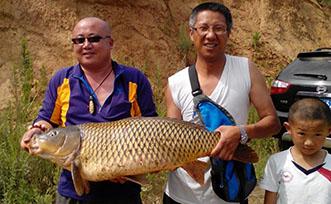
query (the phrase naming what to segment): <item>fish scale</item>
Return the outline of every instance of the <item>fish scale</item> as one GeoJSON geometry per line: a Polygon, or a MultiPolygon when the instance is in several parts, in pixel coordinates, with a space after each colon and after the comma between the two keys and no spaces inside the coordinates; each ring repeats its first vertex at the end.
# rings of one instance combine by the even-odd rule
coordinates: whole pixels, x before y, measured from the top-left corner
{"type": "MultiPolygon", "coordinates": [[[[58,164],[72,172],[75,188],[78,194],[87,193],[89,188],[87,182],[77,182],[81,180],[100,181],[125,177],[139,183],[138,175],[165,170],[173,170],[179,167],[183,167],[198,183],[203,184],[204,173],[209,164],[197,161],[197,158],[201,157],[208,156],[219,140],[222,135],[218,132],[211,132],[206,130],[203,126],[192,123],[174,119],[153,117],[135,117],[112,122],[98,123],[89,123],[63,128],[56,128],[40,135],[34,135],[29,145],[29,154],[41,156],[58,164]],[[71,153],[63,157],[62,151],[50,152],[47,148],[59,144],[59,150],[63,149],[71,153]],[[63,143],[55,142],[54,138],[65,141],[63,143]]],[[[239,145],[235,152],[234,159],[244,162],[257,162],[258,158],[255,152],[247,146],[239,145]]]]}
{"type": "Polygon", "coordinates": [[[186,123],[175,123],[170,120],[159,120],[155,118],[150,119],[136,118],[107,123],[82,124],[78,126],[82,133],[83,140],[79,157],[82,161],[83,171],[86,174],[82,176],[97,181],[108,179],[111,176],[115,178],[120,176],[146,173],[146,168],[150,171],[159,171],[158,163],[173,163],[169,169],[173,169],[183,162],[184,158],[188,161],[193,161],[198,157],[204,156],[209,153],[219,139],[219,134],[209,132],[201,128],[188,128],[186,123]],[[105,174],[100,174],[96,167],[99,165],[103,166],[102,172],[108,172],[105,174]],[[96,159],[93,161],[86,159],[92,157],[96,159]],[[201,141],[198,140],[194,135],[198,135],[201,141]],[[210,144],[209,148],[203,144],[210,144]],[[162,132],[170,133],[172,134],[162,134],[162,132]],[[104,156],[102,152],[108,152],[104,156]],[[178,135],[183,135],[183,137],[178,137],[178,135]]]}

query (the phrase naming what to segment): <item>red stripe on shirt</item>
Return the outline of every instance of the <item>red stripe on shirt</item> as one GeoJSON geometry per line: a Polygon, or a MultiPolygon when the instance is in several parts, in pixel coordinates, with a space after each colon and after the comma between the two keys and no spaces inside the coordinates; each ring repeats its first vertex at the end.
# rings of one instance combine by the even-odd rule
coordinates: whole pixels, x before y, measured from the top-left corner
{"type": "Polygon", "coordinates": [[[321,168],[317,171],[331,182],[331,171],[327,169],[322,167],[323,168],[321,168]]]}

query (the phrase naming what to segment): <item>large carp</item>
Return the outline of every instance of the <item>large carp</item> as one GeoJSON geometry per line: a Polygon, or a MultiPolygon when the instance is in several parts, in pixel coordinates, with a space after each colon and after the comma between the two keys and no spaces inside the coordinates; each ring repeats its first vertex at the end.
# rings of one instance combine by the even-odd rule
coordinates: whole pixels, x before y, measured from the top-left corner
{"type": "MultiPolygon", "coordinates": [[[[202,126],[188,122],[166,118],[148,117],[135,117],[112,122],[98,123],[89,123],[61,128],[56,128],[39,135],[34,135],[28,145],[29,153],[35,155],[48,159],[68,170],[72,173],[75,189],[78,195],[89,192],[89,185],[87,181],[100,181],[118,178],[124,178],[141,184],[147,182],[142,179],[143,174],[165,170],[173,170],[179,167],[183,167],[197,182],[203,185],[204,181],[204,173],[209,164],[196,159],[200,157],[208,156],[219,140],[222,135],[218,132],[212,132],[208,131],[202,126]]],[[[239,145],[236,151],[233,159],[239,161],[253,163],[258,161],[258,157],[254,150],[247,146],[239,145]]]]}

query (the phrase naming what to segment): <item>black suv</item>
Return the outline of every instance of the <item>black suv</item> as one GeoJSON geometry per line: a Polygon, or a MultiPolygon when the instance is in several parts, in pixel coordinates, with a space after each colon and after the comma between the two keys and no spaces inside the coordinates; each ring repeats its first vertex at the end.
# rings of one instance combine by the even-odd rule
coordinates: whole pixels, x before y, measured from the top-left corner
{"type": "MultiPolygon", "coordinates": [[[[289,107],[298,99],[310,97],[311,98],[318,98],[322,100],[331,107],[331,47],[329,48],[319,48],[311,52],[302,52],[297,55],[297,59],[284,68],[272,83],[271,89],[270,93],[278,115],[282,125],[287,120],[289,107]]],[[[290,135],[286,131],[285,127],[283,125],[281,130],[275,137],[279,138],[279,146],[282,151],[293,145],[290,135]]],[[[331,153],[331,135],[329,135],[324,146],[331,153]]]]}

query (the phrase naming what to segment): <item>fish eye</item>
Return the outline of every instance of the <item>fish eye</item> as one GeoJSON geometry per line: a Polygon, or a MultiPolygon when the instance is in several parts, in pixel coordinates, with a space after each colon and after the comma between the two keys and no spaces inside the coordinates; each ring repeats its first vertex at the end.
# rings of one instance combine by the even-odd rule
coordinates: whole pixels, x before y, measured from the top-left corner
{"type": "Polygon", "coordinates": [[[58,132],[56,131],[51,131],[49,134],[49,136],[53,137],[57,135],[58,132]]]}

